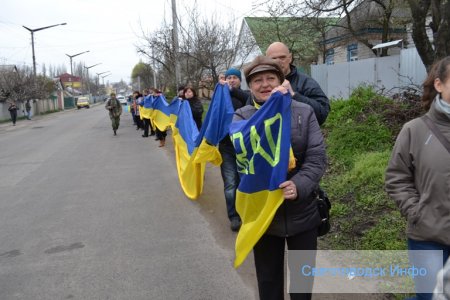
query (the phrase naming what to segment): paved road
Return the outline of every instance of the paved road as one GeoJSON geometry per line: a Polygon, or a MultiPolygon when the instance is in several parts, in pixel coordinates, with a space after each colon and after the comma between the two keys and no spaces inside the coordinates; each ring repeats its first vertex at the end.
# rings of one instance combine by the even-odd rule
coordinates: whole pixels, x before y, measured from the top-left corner
{"type": "MultiPolygon", "coordinates": [[[[158,148],[158,143],[151,138],[144,139],[134,127],[128,114],[123,116],[117,136],[113,136],[107,113],[101,105],[90,109],[73,110],[42,116],[35,116],[32,121],[20,120],[14,128],[10,123],[0,124],[0,300],[19,299],[251,299],[257,299],[255,272],[251,255],[237,271],[232,268],[235,235],[229,229],[219,169],[210,165],[206,168],[204,194],[196,201],[190,201],[182,193],[175,170],[173,148],[170,136],[165,148],[158,148]]],[[[350,294],[333,295],[316,294],[312,299],[385,299],[384,295],[350,294]]]]}
{"type": "Polygon", "coordinates": [[[9,124],[0,124],[0,299],[255,299],[255,277],[251,258],[237,271],[232,268],[234,240],[235,235],[228,229],[219,170],[215,167],[208,167],[205,192],[197,202],[187,200],[180,189],[170,140],[164,149],[158,148],[156,140],[142,138],[132,125],[128,113],[123,117],[117,136],[113,136],[107,113],[101,105],[90,109],[68,111],[35,118],[31,121],[21,121],[14,127],[9,124]]]}

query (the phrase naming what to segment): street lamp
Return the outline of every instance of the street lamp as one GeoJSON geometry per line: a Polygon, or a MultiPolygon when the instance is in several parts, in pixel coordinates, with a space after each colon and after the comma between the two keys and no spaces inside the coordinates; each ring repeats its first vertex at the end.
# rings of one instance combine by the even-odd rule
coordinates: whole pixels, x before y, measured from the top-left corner
{"type": "Polygon", "coordinates": [[[111,72],[109,71],[104,71],[106,72],[96,73],[97,75],[97,85],[99,85],[99,79],[100,75],[111,72]]]}
{"type": "Polygon", "coordinates": [[[74,55],[65,54],[69,57],[70,61],[71,70],[71,74],[73,77],[73,69],[72,58],[85,53],[90,52],[89,50],[85,51],[80,53],[78,53],[74,55]]]}
{"type": "Polygon", "coordinates": [[[91,68],[101,64],[102,63],[98,63],[93,65],[92,65],[88,67],[84,66],[84,67],[86,70],[87,79],[88,85],[88,92],[90,95],[90,85],[89,70],[91,68]]]}
{"type": "Polygon", "coordinates": [[[35,78],[36,76],[36,63],[35,59],[34,40],[34,32],[35,32],[53,27],[59,26],[61,25],[65,25],[68,23],[59,23],[61,24],[57,24],[39,28],[35,29],[31,29],[23,25],[23,26],[26,30],[30,31],[31,35],[32,45],[32,50],[33,68],[33,73],[35,78]]]}
{"type": "Polygon", "coordinates": [[[101,95],[100,94],[100,86],[99,79],[100,75],[111,72],[109,71],[104,71],[106,72],[96,73],[97,75],[97,96],[101,95]]]}
{"type": "Polygon", "coordinates": [[[101,76],[102,78],[102,83],[104,86],[104,78],[113,74],[111,73],[103,76],[101,76]]]}

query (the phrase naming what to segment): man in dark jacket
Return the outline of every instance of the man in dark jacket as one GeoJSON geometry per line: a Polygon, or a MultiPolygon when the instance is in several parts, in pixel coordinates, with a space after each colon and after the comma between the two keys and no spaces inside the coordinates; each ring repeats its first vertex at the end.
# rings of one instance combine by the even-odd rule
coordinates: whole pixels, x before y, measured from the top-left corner
{"type": "MultiPolygon", "coordinates": [[[[238,231],[241,225],[241,221],[240,217],[236,211],[235,205],[236,195],[236,190],[239,184],[239,175],[237,171],[236,156],[234,147],[229,136],[226,136],[219,144],[219,150],[222,156],[221,173],[224,185],[224,191],[228,217],[230,221],[230,227],[232,231],[238,231]]],[[[225,79],[230,88],[230,93],[233,107],[235,111],[244,106],[249,94],[240,89],[241,81],[241,71],[231,68],[225,72],[225,79]]]]}
{"type": "Polygon", "coordinates": [[[330,109],[329,100],[315,80],[305,74],[299,72],[296,67],[292,63],[292,55],[286,45],[280,42],[275,42],[270,45],[266,51],[266,56],[276,60],[280,65],[286,78],[282,85],[290,91],[293,99],[300,102],[310,105],[314,111],[319,124],[322,125],[325,121],[328,115],[330,109]]]}

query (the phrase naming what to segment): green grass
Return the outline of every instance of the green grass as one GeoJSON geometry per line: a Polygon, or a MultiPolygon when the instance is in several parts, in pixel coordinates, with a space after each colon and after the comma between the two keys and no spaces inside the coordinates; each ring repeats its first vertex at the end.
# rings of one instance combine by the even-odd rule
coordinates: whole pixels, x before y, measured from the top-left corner
{"type": "Polygon", "coordinates": [[[331,216],[332,226],[331,232],[320,240],[320,247],[328,249],[354,249],[393,250],[406,249],[405,220],[401,217],[395,204],[387,195],[384,190],[384,176],[395,138],[396,130],[401,125],[390,122],[391,107],[395,106],[396,113],[402,113],[401,109],[407,110],[408,106],[402,107],[394,104],[393,100],[377,95],[371,88],[361,87],[354,90],[349,99],[332,100],[331,105],[331,111],[323,129],[326,139],[329,168],[321,184],[327,192],[332,202],[331,216]]]}
{"type": "Polygon", "coordinates": [[[44,115],[58,112],[61,110],[57,109],[55,110],[50,110],[45,112],[39,113],[42,115],[44,115]]]}

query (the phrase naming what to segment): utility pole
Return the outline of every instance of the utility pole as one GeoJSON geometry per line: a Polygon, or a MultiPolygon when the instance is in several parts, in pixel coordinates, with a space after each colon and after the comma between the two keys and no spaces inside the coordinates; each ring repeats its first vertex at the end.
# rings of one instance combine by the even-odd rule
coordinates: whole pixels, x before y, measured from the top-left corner
{"type": "Polygon", "coordinates": [[[85,53],[90,52],[89,50],[79,53],[76,53],[78,54],[72,55],[66,54],[69,58],[70,60],[71,74],[73,77],[73,69],[72,58],[85,53]]]}
{"type": "MultiPolygon", "coordinates": [[[[34,40],[34,32],[35,32],[47,29],[58,26],[65,25],[68,23],[59,23],[61,24],[57,24],[43,27],[35,29],[31,29],[23,25],[23,27],[31,33],[32,46],[32,50],[33,70],[33,77],[34,83],[32,84],[36,85],[36,61],[35,57],[34,40]]],[[[40,114],[39,107],[39,103],[36,107],[36,111],[35,114],[40,114]]]]}
{"type": "Polygon", "coordinates": [[[111,75],[112,74],[108,74],[103,76],[102,77],[102,83],[104,86],[104,78],[111,75]]]}
{"type": "Polygon", "coordinates": [[[33,74],[35,78],[36,76],[36,61],[35,57],[34,40],[34,32],[40,31],[46,29],[62,25],[66,25],[68,23],[59,23],[61,24],[57,24],[39,28],[35,29],[31,29],[25,26],[23,26],[26,30],[30,31],[31,35],[32,45],[32,51],[33,69],[33,74]]]}
{"type": "Polygon", "coordinates": [[[180,82],[180,67],[178,59],[179,50],[178,35],[178,28],[177,23],[178,23],[177,19],[176,4],[176,0],[172,0],[172,8],[173,34],[174,54],[173,54],[175,62],[175,72],[176,90],[178,89],[180,82]]]}
{"type": "Polygon", "coordinates": [[[99,79],[100,75],[111,72],[109,71],[104,71],[106,72],[96,73],[98,77],[97,78],[97,85],[101,84],[99,83],[99,79]]]}
{"type": "Polygon", "coordinates": [[[102,63],[98,63],[93,65],[92,65],[88,67],[84,66],[84,67],[86,70],[87,79],[88,87],[88,92],[90,95],[90,85],[89,70],[91,68],[101,64],[102,63]]]}
{"type": "MultiPolygon", "coordinates": [[[[152,61],[153,77],[153,82],[154,84],[153,83],[154,88],[157,88],[156,81],[156,71],[155,67],[154,50],[154,46],[153,43],[151,47],[152,49],[152,61]]],[[[140,88],[139,89],[140,91],[140,88]]]]}
{"type": "Polygon", "coordinates": [[[111,72],[109,71],[103,71],[105,72],[97,73],[96,72],[97,76],[97,96],[101,95],[100,94],[100,83],[99,81],[100,75],[111,72]]]}

